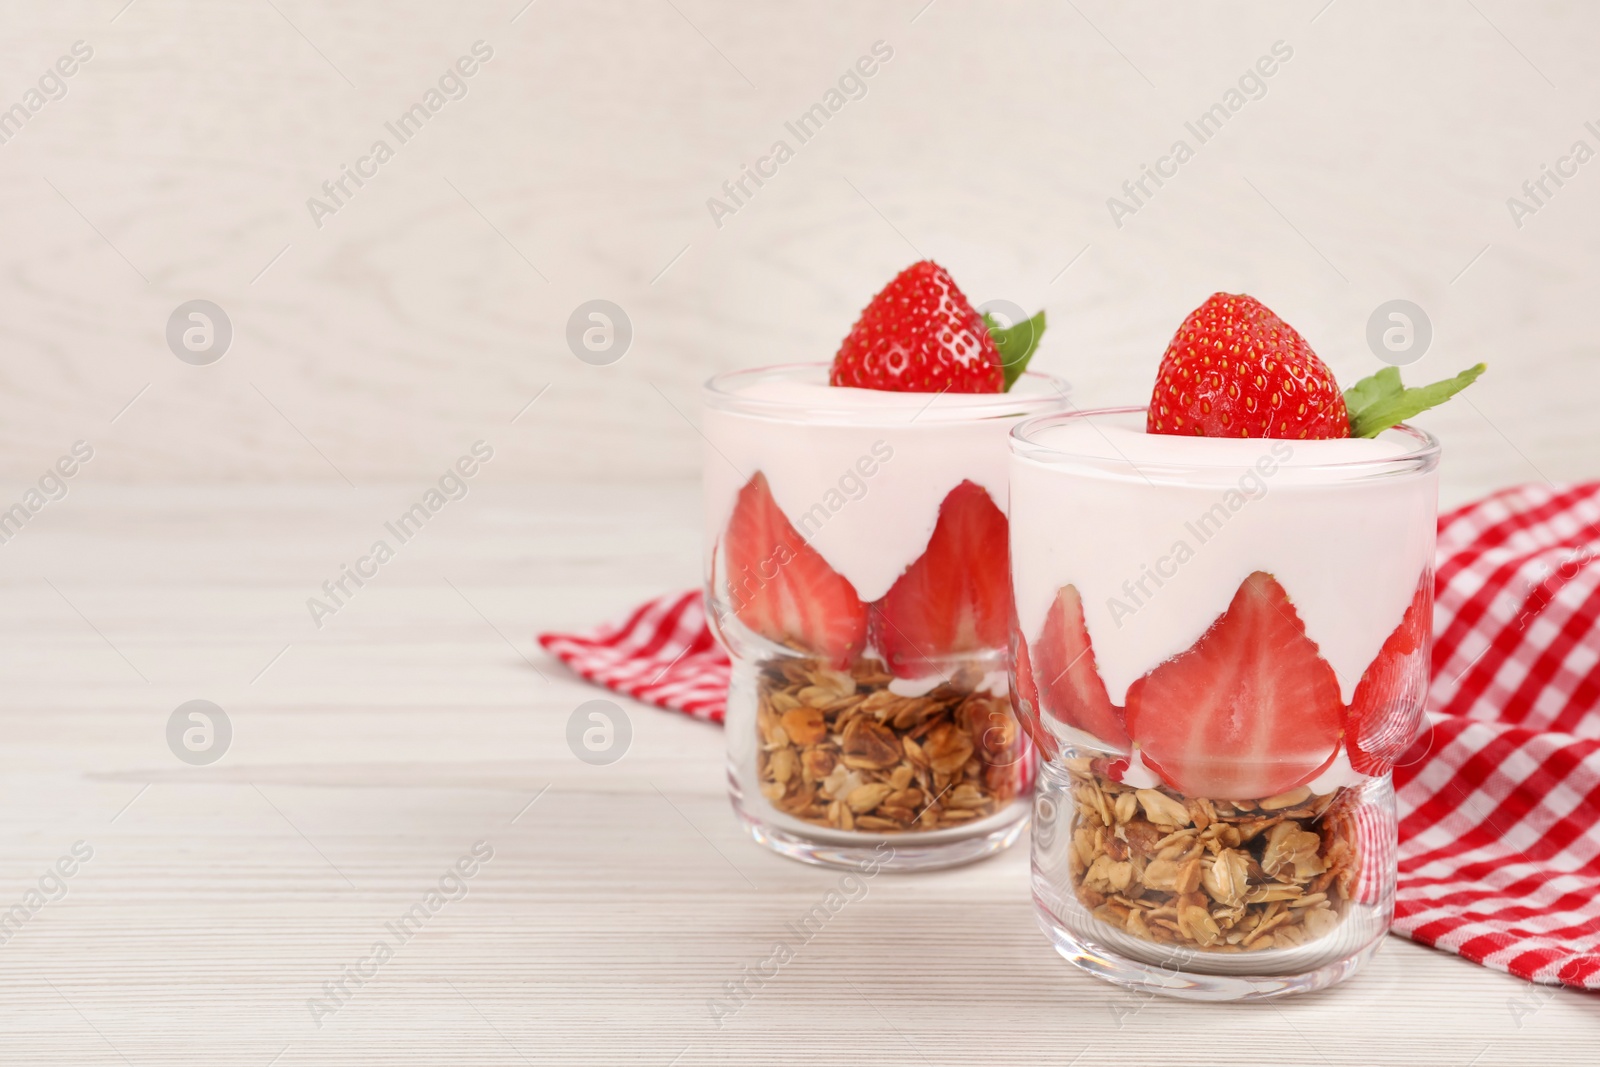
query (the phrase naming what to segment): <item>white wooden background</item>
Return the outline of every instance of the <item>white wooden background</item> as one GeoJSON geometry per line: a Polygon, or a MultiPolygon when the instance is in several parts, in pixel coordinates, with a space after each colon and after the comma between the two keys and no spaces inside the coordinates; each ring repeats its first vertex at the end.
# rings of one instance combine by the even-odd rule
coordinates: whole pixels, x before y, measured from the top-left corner
{"type": "Polygon", "coordinates": [[[0,6],[0,110],[81,39],[95,55],[0,151],[0,501],[8,506],[79,438],[97,449],[68,492],[0,549],[0,913],[80,838],[96,852],[68,889],[0,947],[0,1062],[94,1064],[1025,1062],[1581,1063],[1600,1032],[1593,998],[1544,991],[1393,939],[1368,973],[1338,990],[1269,1007],[1197,1007],[1131,997],[1071,972],[1033,928],[1022,849],[964,871],[880,878],[721,1030],[705,1005],[838,877],[773,858],[741,840],[724,800],[718,730],[629,704],[634,741],[619,763],[592,768],[567,750],[566,719],[590,691],[534,650],[534,631],[586,624],[697,577],[695,386],[716,369],[829,355],[869,293],[918,254],[947,264],[975,300],[1004,299],[1051,314],[1039,365],[1074,381],[1085,404],[1139,400],[1177,320],[1215,288],[1255,292],[1297,325],[1346,381],[1377,367],[1363,337],[1373,307],[1403,296],[1429,311],[1436,340],[1414,373],[1441,376],[1484,358],[1492,370],[1469,398],[1423,420],[1446,438],[1446,500],[1529,479],[1600,477],[1592,283],[1600,209],[1600,162],[1588,164],[1518,229],[1504,202],[1599,120],[1594,9],[1572,2],[1210,4],[736,3],[680,0],[313,4],[304,0],[102,0],[0,6]],[[320,631],[304,603],[476,439],[497,452],[455,502],[320,631]],[[855,100],[719,230],[704,204],[879,39],[895,52],[855,100]],[[304,203],[481,38],[495,58],[336,215],[315,228],[304,203]],[[1295,56],[1137,215],[1114,228],[1104,203],[1280,39],[1295,56]],[[320,1030],[305,1006],[478,839],[496,858],[320,1030]],[[223,305],[236,329],[229,354],[207,368],[178,362],[162,338],[172,308],[197,296],[223,305]],[[170,711],[195,697],[220,703],[235,727],[229,753],[209,768],[179,763],[163,736],[170,711]],[[636,339],[615,366],[587,366],[565,347],[567,315],[595,296],[627,309],[636,339]]]}

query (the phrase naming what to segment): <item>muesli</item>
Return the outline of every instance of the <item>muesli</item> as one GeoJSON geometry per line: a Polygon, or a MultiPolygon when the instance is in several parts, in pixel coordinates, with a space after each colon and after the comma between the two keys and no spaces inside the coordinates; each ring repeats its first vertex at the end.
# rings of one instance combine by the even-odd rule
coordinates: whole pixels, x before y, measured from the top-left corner
{"type": "Polygon", "coordinates": [[[1298,946],[1326,935],[1339,924],[1345,904],[1354,897],[1360,862],[1354,818],[1338,801],[1343,790],[1318,795],[1303,786],[1285,794],[1253,801],[1227,801],[1181,796],[1165,788],[1137,789],[1097,773],[1090,758],[1068,760],[1075,814],[1070,870],[1077,897],[1096,917],[1144,940],[1205,950],[1234,952],[1298,946]]]}
{"type": "Polygon", "coordinates": [[[782,813],[837,830],[888,833],[956,827],[997,813],[1020,794],[1030,771],[1025,743],[1007,697],[979,689],[983,676],[977,669],[962,669],[921,696],[898,695],[888,687],[893,678],[880,660],[863,658],[845,672],[813,659],[781,659],[764,666],[758,681],[758,776],[762,795],[782,813]]]}

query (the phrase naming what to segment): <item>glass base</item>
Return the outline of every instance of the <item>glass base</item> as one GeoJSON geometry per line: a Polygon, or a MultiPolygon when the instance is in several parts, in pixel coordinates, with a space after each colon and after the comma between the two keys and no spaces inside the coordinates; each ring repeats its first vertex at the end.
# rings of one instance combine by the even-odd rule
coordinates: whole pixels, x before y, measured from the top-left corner
{"type": "Polygon", "coordinates": [[[1351,955],[1308,971],[1287,975],[1203,974],[1181,969],[1174,963],[1150,963],[1132,959],[1093,941],[1076,935],[1054,919],[1044,902],[1036,901],[1036,918],[1060,955],[1078,968],[1108,982],[1130,990],[1196,1001],[1259,1001],[1324,989],[1346,980],[1363,968],[1381,946],[1381,937],[1351,955]]]}
{"type": "Polygon", "coordinates": [[[1129,990],[1195,1000],[1260,1000],[1325,988],[1354,975],[1378,949],[1392,919],[1395,854],[1394,797],[1387,777],[1366,780],[1319,798],[1304,787],[1295,795],[1261,801],[1183,799],[1165,786],[1137,790],[1096,773],[1090,761],[1065,749],[1069,764],[1043,764],[1032,824],[1032,886],[1038,921],[1062,957],[1085,971],[1129,990]]]}
{"type": "Polygon", "coordinates": [[[731,803],[753,840],[777,853],[802,862],[853,870],[914,871],[953,867],[992,855],[1019,841],[1029,823],[1036,757],[1012,714],[1002,685],[997,692],[992,679],[1004,665],[1004,650],[989,650],[950,661],[928,691],[909,696],[891,688],[895,680],[878,658],[860,658],[847,673],[793,652],[761,658],[733,656],[725,725],[729,741],[728,782],[731,803]]]}
{"type": "Polygon", "coordinates": [[[735,798],[734,809],[753,840],[779,854],[805,863],[856,870],[870,864],[882,871],[919,871],[947,868],[974,862],[999,853],[1016,842],[1028,827],[1029,804],[1020,801],[990,817],[963,828],[898,834],[878,834],[833,831],[793,821],[775,813],[775,818],[761,819],[742,809],[735,798]]]}

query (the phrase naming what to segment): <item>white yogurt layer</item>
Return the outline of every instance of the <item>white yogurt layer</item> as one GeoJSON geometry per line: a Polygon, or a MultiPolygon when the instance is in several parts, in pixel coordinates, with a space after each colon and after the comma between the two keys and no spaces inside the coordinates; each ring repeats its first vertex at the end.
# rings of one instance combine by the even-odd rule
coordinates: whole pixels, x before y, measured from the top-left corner
{"type": "Polygon", "coordinates": [[[1211,439],[1146,434],[1124,416],[1090,416],[1042,428],[1030,437],[1034,445],[1054,451],[1031,458],[1021,442],[1011,464],[1011,554],[1019,624],[1030,643],[1037,640],[1056,591],[1070,583],[1080,591],[1097,667],[1115,705],[1125,705],[1128,686],[1149,670],[1191,646],[1224,610],[1250,572],[1267,571],[1285,588],[1311,639],[1337,675],[1343,699],[1348,704],[1363,673],[1402,617],[1434,552],[1437,472],[1406,470],[1379,477],[1325,466],[1396,458],[1416,448],[1409,438],[1296,441],[1211,439]]]}
{"type": "Polygon", "coordinates": [[[944,683],[945,679],[937,673],[923,678],[910,679],[894,678],[888,684],[887,688],[896,695],[901,697],[918,698],[924,696],[940,685],[944,683]]]}
{"type": "Polygon", "coordinates": [[[1333,762],[1314,779],[1306,785],[1313,794],[1324,795],[1359,783],[1369,777],[1355,770],[1351,764],[1346,746],[1341,745],[1336,754],[1333,762]]]}
{"type": "Polygon", "coordinates": [[[717,381],[735,393],[708,393],[702,428],[705,439],[704,484],[709,554],[725,529],[738,492],[756,472],[764,472],[779,508],[832,567],[851,582],[862,601],[876,601],[927,547],[944,497],[964,479],[982,486],[1003,512],[1007,507],[1007,434],[1019,418],[1065,408],[1064,386],[1042,375],[1026,375],[1009,394],[901,393],[828,386],[826,365],[818,364],[747,375],[717,381]]]}

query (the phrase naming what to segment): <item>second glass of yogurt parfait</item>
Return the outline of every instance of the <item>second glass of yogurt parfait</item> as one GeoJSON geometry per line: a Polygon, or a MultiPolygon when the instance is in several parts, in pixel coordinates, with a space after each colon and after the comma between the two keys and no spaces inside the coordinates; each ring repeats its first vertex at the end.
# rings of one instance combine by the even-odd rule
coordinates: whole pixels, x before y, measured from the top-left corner
{"type": "Polygon", "coordinates": [[[1199,999],[1257,998],[1322,987],[1352,974],[1375,950],[1391,921],[1396,870],[1394,800],[1389,770],[1420,729],[1429,662],[1439,443],[1425,432],[1398,425],[1369,440],[1208,439],[1147,433],[1144,407],[1063,414],[1025,422],[1012,432],[1011,507],[1019,706],[1046,750],[1034,821],[1033,884],[1040,922],[1069,961],[1120,984],[1199,999]]]}
{"type": "Polygon", "coordinates": [[[1025,374],[1003,393],[894,392],[829,385],[829,365],[817,362],[744,371],[713,378],[704,390],[707,611],[734,664],[725,719],[733,806],[756,841],[798,860],[912,870],[965,862],[1004,848],[1020,835],[1029,811],[1035,759],[1008,699],[1007,433],[1021,419],[1066,408],[1066,384],[1042,374],[1025,374]]]}

